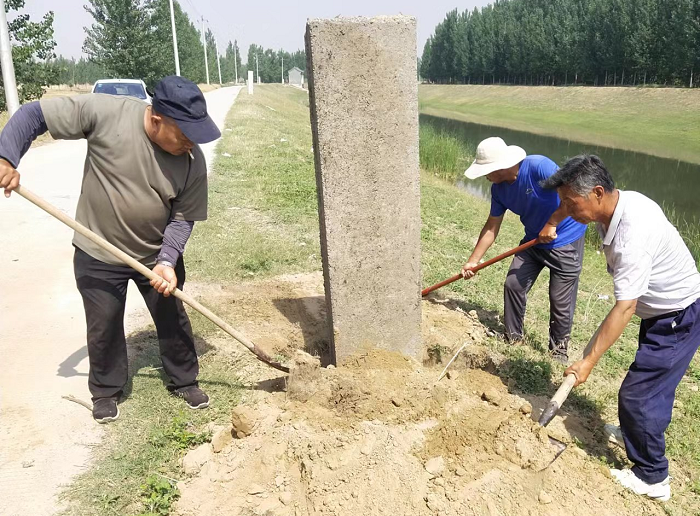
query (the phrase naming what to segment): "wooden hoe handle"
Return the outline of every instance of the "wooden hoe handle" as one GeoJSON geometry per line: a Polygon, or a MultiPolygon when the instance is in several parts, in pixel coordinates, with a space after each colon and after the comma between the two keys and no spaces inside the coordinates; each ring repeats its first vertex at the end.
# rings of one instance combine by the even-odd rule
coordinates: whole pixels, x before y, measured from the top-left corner
{"type": "MultiPolygon", "coordinates": [[[[48,213],[120,260],[150,280],[162,278],[150,269],[67,215],[54,206],[24,187],[18,186],[14,191],[18,194],[48,213]]],[[[243,345],[261,361],[274,368],[284,372],[289,372],[289,368],[271,359],[268,355],[245,336],[190,296],[176,288],[171,294],[199,312],[243,345]]]]}
{"type": "MultiPolygon", "coordinates": [[[[482,263],[471,269],[475,273],[502,260],[529,248],[538,243],[538,239],[534,239],[482,263]]],[[[425,289],[420,293],[423,297],[431,292],[456,281],[463,278],[463,275],[460,273],[443,281],[425,289]]]]}

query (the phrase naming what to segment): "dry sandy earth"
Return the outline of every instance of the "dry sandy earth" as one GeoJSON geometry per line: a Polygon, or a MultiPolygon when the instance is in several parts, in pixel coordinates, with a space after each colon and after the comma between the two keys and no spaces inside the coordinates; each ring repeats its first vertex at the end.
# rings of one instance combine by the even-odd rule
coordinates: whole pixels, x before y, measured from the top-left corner
{"type": "MultiPolygon", "coordinates": [[[[91,447],[99,443],[102,432],[84,407],[61,399],[62,395],[72,394],[84,400],[91,399],[87,387],[87,357],[84,316],[81,299],[75,287],[72,266],[72,231],[17,195],[8,200],[0,197],[0,269],[3,277],[0,295],[0,355],[4,364],[0,381],[0,516],[41,516],[54,514],[58,511],[57,493],[71,478],[85,469],[89,460],[91,447]]],[[[22,184],[73,217],[78,198],[86,145],[84,141],[61,141],[31,149],[21,163],[22,184]]],[[[240,88],[216,89],[206,95],[210,111],[220,127],[240,88]]],[[[139,294],[130,291],[126,321],[127,329],[135,330],[150,322],[139,294]]],[[[203,149],[209,163],[213,155],[213,143],[203,149]]]]}
{"type": "Polygon", "coordinates": [[[324,355],[324,310],[321,274],[305,274],[232,287],[198,287],[197,293],[210,301],[215,300],[223,316],[269,352],[300,357],[289,378],[262,366],[228,339],[215,337],[216,352],[233,361],[252,389],[236,418],[235,428],[250,436],[231,436],[232,427],[212,427],[214,440],[191,451],[181,461],[187,478],[178,485],[182,495],[174,514],[188,516],[416,515],[495,515],[663,515],[662,506],[626,493],[609,478],[606,468],[573,442],[578,439],[590,453],[599,454],[609,446],[601,436],[599,424],[564,411],[544,430],[535,421],[547,400],[541,397],[523,397],[498,374],[505,358],[479,345],[484,336],[483,314],[460,312],[451,302],[423,301],[423,337],[425,348],[443,347],[447,358],[465,342],[469,343],[446,377],[436,382],[442,366],[422,364],[382,350],[361,353],[340,367],[323,368],[296,349],[324,355]],[[550,441],[550,436],[569,444],[564,453],[552,463],[558,450],[550,441]]]}

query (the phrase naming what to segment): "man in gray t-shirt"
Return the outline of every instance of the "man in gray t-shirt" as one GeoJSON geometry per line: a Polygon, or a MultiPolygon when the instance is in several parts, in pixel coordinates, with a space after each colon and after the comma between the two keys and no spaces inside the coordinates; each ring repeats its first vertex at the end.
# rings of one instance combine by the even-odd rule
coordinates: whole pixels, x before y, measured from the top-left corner
{"type": "Polygon", "coordinates": [[[74,235],[76,283],[84,302],[90,365],[89,385],[93,398],[93,418],[102,423],[113,421],[119,416],[117,403],[127,381],[127,357],[123,321],[128,280],[133,280],[141,292],[156,324],[163,366],[170,379],[168,390],[184,399],[191,408],[206,408],[210,399],[197,385],[198,363],[190,323],[181,301],[169,296],[176,287],[182,288],[186,277],[182,255],[195,221],[205,220],[207,215],[207,171],[204,157],[198,145],[218,139],[220,132],[207,113],[205,99],[197,86],[183,77],[170,76],[156,84],[152,107],[135,98],[98,94],[50,99],[24,105],[10,120],[0,136],[0,188],[4,188],[6,197],[19,185],[18,162],[36,137],[48,130],[54,139],[87,139],[88,146],[76,219],[85,226],[156,272],[163,279],[150,282],[81,235],[74,235]]]}

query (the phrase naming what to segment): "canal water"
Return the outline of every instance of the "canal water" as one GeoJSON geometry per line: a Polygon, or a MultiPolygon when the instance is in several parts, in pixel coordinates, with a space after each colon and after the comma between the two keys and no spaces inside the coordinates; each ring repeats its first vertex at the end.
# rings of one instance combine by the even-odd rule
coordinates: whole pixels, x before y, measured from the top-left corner
{"type": "MultiPolygon", "coordinates": [[[[475,148],[481,140],[491,136],[498,136],[504,139],[508,145],[519,145],[529,154],[539,154],[547,156],[560,165],[572,157],[582,153],[596,154],[603,160],[619,188],[638,191],[655,200],[675,220],[684,220],[691,223],[700,220],[700,165],[651,156],[646,154],[587,144],[560,138],[550,137],[496,127],[425,115],[420,115],[420,123],[432,125],[438,130],[469,143],[475,148]]],[[[490,183],[484,179],[472,181],[463,178],[460,182],[460,186],[475,194],[488,197],[490,189],[490,183]]]]}

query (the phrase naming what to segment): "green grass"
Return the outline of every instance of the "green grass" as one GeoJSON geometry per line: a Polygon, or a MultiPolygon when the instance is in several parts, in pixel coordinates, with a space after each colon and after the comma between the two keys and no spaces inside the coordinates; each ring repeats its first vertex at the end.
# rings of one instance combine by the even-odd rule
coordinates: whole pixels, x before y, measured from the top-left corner
{"type": "Polygon", "coordinates": [[[462,141],[452,136],[445,131],[441,131],[430,125],[420,125],[420,140],[419,151],[421,168],[443,179],[455,181],[459,176],[470,164],[475,151],[473,145],[462,141]]]}
{"type": "Polygon", "coordinates": [[[318,224],[316,191],[307,95],[303,91],[293,88],[258,87],[253,97],[241,92],[229,116],[219,149],[221,153],[227,152],[231,157],[219,156],[217,164],[217,174],[210,179],[209,219],[203,224],[199,224],[187,249],[186,260],[190,275],[198,281],[223,281],[263,277],[320,269],[321,259],[318,247],[318,224]]]}
{"type": "MultiPolygon", "coordinates": [[[[186,255],[190,281],[225,284],[281,274],[320,270],[317,205],[307,96],[299,90],[273,85],[258,87],[253,97],[242,92],[231,111],[218,152],[232,155],[218,157],[217,172],[210,180],[210,220],[197,225],[186,255]]],[[[181,417],[182,405],[166,396],[159,373],[151,368],[158,365],[154,336],[150,335],[140,344],[151,350],[138,358],[132,396],[122,407],[123,418],[108,427],[107,438],[94,468],[84,476],[67,492],[72,505],[68,515],[136,514],[145,511],[152,492],[171,493],[163,482],[146,490],[142,488],[157,477],[176,480],[182,477],[177,462],[187,447],[198,441],[208,420],[224,420],[241,395],[234,367],[225,356],[209,354],[202,359],[202,384],[217,402],[208,410],[181,417]]],[[[473,156],[471,148],[449,141],[449,135],[421,132],[421,160],[429,169],[421,175],[422,257],[423,285],[433,284],[458,272],[470,253],[489,211],[489,204],[454,187],[454,177],[473,156]],[[450,149],[447,157],[434,159],[442,144],[450,149]]],[[[496,338],[489,338],[485,344],[507,356],[499,374],[521,392],[550,395],[559,383],[563,368],[549,359],[546,352],[549,315],[548,274],[544,272],[531,292],[526,317],[526,346],[512,349],[496,338]]],[[[616,393],[627,368],[634,358],[638,325],[636,321],[627,328],[620,340],[604,357],[587,384],[573,392],[566,404],[599,426],[616,418],[616,393]]],[[[572,357],[578,356],[613,303],[612,281],[607,273],[604,257],[589,247],[586,251],[572,338],[572,357]]],[[[700,384],[700,359],[696,359],[678,394],[684,404],[682,416],[675,419],[669,432],[669,456],[696,485],[700,480],[700,439],[698,435],[699,406],[689,386],[700,384]]],[[[466,310],[476,309],[485,326],[501,331],[502,287],[509,264],[506,260],[480,272],[473,280],[456,282],[443,290],[466,310]]],[[[516,216],[507,214],[498,239],[487,258],[516,246],[522,236],[522,227],[516,216]]],[[[206,338],[216,329],[196,313],[190,313],[196,333],[206,338]]],[[[699,503],[690,486],[673,504],[681,510],[699,503]]]]}
{"type": "Polygon", "coordinates": [[[653,88],[530,87],[506,86],[425,85],[419,87],[420,108],[422,113],[574,140],[595,145],[610,146],[700,164],[700,90],[653,88]]]}
{"type": "MultiPolygon", "coordinates": [[[[229,421],[231,409],[240,402],[242,389],[235,374],[236,364],[225,356],[210,353],[200,358],[200,384],[215,401],[208,410],[194,411],[187,408],[182,400],[169,396],[164,385],[155,331],[147,330],[131,336],[128,340],[130,346],[139,352],[131,368],[134,374],[127,388],[127,398],[120,406],[120,417],[118,421],[107,426],[105,438],[96,452],[94,464],[88,472],[80,476],[62,495],[68,507],[64,514],[68,516],[95,516],[152,514],[165,515],[176,496],[175,483],[184,476],[177,461],[191,448],[211,439],[211,435],[204,427],[213,421],[223,425],[229,421]]],[[[206,342],[199,341],[200,347],[207,348],[206,342]]]]}

